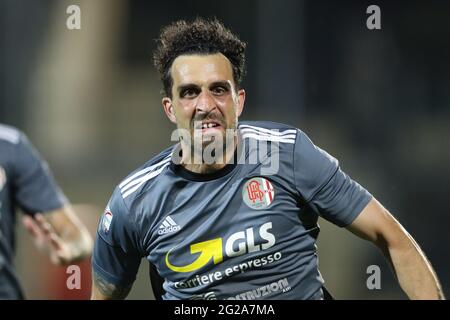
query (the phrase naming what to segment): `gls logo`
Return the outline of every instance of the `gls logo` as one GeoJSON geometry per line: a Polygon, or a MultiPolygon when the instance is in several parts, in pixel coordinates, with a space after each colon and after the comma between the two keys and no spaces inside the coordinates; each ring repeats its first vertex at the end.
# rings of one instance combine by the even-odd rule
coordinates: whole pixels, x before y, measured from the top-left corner
{"type": "MultiPolygon", "coordinates": [[[[267,230],[272,229],[272,222],[269,222],[262,225],[259,229],[259,234],[262,239],[266,240],[266,242],[261,244],[255,245],[255,241],[253,228],[249,228],[244,231],[237,232],[231,235],[225,242],[225,253],[227,257],[234,257],[249,253],[268,249],[274,245],[276,241],[275,236],[267,230]],[[233,244],[237,243],[237,249],[236,251],[233,244]]],[[[190,245],[190,250],[191,254],[201,253],[194,262],[184,266],[175,266],[169,262],[169,256],[174,247],[166,254],[165,260],[167,267],[176,272],[189,272],[197,270],[206,265],[212,258],[214,264],[220,264],[223,260],[223,238],[216,238],[214,239],[190,245]]]]}

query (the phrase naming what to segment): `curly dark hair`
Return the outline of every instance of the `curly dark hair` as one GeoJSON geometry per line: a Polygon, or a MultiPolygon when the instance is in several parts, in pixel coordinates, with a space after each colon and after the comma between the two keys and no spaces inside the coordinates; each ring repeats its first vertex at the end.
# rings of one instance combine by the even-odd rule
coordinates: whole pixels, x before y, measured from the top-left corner
{"type": "Polygon", "coordinates": [[[245,74],[245,50],[246,44],[224,26],[221,22],[216,19],[207,20],[202,18],[196,18],[193,22],[189,22],[182,20],[177,21],[163,28],[157,42],[157,47],[153,56],[154,64],[160,75],[163,86],[163,95],[171,97],[171,92],[173,81],[170,73],[170,69],[173,62],[178,56],[188,54],[209,54],[222,53],[231,63],[233,71],[233,76],[236,86],[239,87],[245,74]]]}

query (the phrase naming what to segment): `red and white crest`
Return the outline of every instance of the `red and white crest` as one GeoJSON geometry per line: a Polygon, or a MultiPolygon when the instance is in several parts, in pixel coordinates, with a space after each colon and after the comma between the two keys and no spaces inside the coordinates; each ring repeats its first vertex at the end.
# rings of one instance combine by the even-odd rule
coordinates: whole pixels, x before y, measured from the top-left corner
{"type": "Polygon", "coordinates": [[[273,202],[275,195],[275,191],[273,186],[269,180],[265,178],[260,177],[256,177],[249,180],[245,183],[242,192],[243,200],[250,208],[258,210],[266,208],[273,202]]]}

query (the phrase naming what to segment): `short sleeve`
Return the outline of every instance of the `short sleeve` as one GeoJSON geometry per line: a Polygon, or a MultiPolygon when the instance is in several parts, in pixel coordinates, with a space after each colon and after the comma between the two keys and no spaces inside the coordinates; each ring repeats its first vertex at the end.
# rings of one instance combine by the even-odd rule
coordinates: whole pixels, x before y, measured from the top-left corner
{"type": "Polygon", "coordinates": [[[325,219],[341,227],[348,225],[357,217],[372,198],[371,194],[355,181],[353,180],[340,169],[338,161],[325,151],[314,145],[307,135],[299,130],[294,149],[294,177],[296,189],[304,203],[312,208],[314,211],[325,219]]]}
{"type": "Polygon", "coordinates": [[[142,257],[142,253],[139,236],[133,221],[120,193],[116,190],[110,200],[103,214],[100,219],[92,259],[93,270],[106,280],[111,283],[118,285],[127,285],[133,283],[136,277],[142,257]]]}
{"type": "Polygon", "coordinates": [[[25,213],[29,214],[42,213],[54,210],[60,208],[66,204],[67,200],[60,189],[57,185],[50,171],[46,162],[32,145],[24,134],[20,134],[20,139],[13,149],[13,170],[14,178],[12,184],[14,201],[25,213]]]}

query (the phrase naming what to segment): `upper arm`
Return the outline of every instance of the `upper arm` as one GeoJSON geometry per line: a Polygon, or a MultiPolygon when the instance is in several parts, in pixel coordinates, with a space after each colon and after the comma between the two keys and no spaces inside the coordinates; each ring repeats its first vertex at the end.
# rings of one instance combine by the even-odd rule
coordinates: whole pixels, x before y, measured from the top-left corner
{"type": "Polygon", "coordinates": [[[96,276],[93,280],[93,292],[101,293],[105,296],[118,290],[123,293],[126,288],[130,289],[135,279],[143,255],[139,235],[121,195],[120,191],[116,190],[108,204],[106,209],[100,220],[93,252],[92,264],[93,270],[96,276]],[[108,287],[113,291],[107,291],[108,287]]]}
{"type": "Polygon", "coordinates": [[[114,300],[125,299],[132,287],[132,284],[126,285],[119,285],[111,283],[105,279],[99,274],[93,270],[92,275],[93,283],[92,285],[91,300],[114,300]]]}
{"type": "Polygon", "coordinates": [[[14,147],[13,156],[13,185],[14,191],[13,195],[15,203],[26,213],[31,214],[50,211],[63,207],[67,202],[65,197],[59,187],[58,187],[46,162],[29,141],[25,135],[21,134],[19,141],[14,147]]]}
{"type": "Polygon", "coordinates": [[[347,226],[347,229],[356,235],[364,239],[371,241],[381,247],[388,245],[390,246],[394,246],[407,237],[407,232],[393,216],[374,198],[373,198],[351,224],[347,226]]]}

